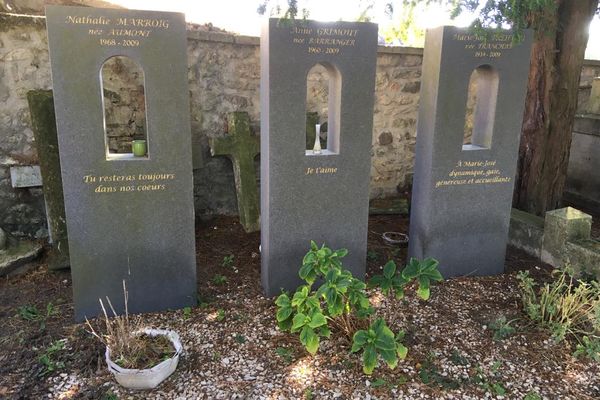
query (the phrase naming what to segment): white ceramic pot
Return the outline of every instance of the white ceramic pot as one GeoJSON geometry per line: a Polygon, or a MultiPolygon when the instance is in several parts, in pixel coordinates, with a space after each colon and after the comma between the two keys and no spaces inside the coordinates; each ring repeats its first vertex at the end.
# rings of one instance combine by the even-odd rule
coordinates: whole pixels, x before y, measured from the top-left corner
{"type": "Polygon", "coordinates": [[[180,338],[176,332],[168,330],[149,329],[145,329],[139,332],[144,333],[150,336],[166,335],[175,347],[175,354],[170,358],[161,362],[155,366],[149,369],[129,369],[123,368],[114,363],[110,358],[110,349],[106,347],[105,357],[109,370],[115,377],[118,383],[122,386],[129,389],[152,389],[156,387],[174,372],[177,366],[182,348],[180,338]]]}

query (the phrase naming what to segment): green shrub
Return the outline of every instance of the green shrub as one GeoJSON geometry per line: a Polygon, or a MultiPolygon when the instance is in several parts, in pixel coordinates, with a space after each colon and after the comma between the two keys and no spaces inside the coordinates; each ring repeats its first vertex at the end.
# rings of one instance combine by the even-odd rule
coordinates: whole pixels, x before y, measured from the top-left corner
{"type": "Polygon", "coordinates": [[[597,339],[600,334],[600,286],[596,281],[586,282],[574,279],[571,269],[567,267],[562,270],[553,272],[556,277],[552,282],[545,284],[537,290],[536,284],[527,271],[518,274],[519,284],[521,290],[523,307],[529,318],[544,328],[549,329],[554,340],[559,342],[569,335],[578,339],[584,336],[597,339]]]}
{"type": "MultiPolygon", "coordinates": [[[[353,277],[351,273],[343,268],[341,260],[347,253],[347,249],[332,250],[324,245],[320,248],[312,240],[310,251],[305,255],[298,275],[307,283],[298,288],[294,294],[283,293],[276,300],[277,310],[276,319],[281,330],[299,334],[299,339],[309,353],[314,354],[318,351],[321,337],[329,338],[332,332],[343,334],[352,342],[352,352],[363,352],[363,371],[370,375],[376,367],[380,357],[392,369],[396,367],[398,360],[405,358],[408,350],[402,343],[404,332],[395,335],[382,318],[377,318],[367,296],[365,283],[353,277]],[[312,286],[318,281],[322,284],[315,290],[312,286]]],[[[392,260],[385,265],[383,275],[372,277],[371,286],[380,286],[385,294],[394,293],[398,298],[404,294],[403,288],[415,279],[419,284],[418,295],[424,299],[429,298],[430,281],[443,280],[437,269],[437,261],[429,259],[422,262],[412,259],[402,273],[398,272],[392,260]]]]}
{"type": "Polygon", "coordinates": [[[555,279],[549,283],[545,284],[537,290],[535,281],[529,276],[528,272],[522,272],[518,274],[524,309],[529,318],[542,327],[549,330],[554,340],[559,342],[568,337],[577,341],[576,349],[573,355],[577,357],[583,356],[600,363],[600,286],[598,282],[580,280],[573,278],[573,272],[569,266],[559,271],[554,271],[555,279]]]}

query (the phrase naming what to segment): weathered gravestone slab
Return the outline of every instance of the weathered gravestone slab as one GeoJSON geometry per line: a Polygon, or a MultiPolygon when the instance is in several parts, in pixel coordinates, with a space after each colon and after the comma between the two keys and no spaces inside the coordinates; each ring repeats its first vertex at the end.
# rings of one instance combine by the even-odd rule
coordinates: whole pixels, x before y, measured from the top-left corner
{"type": "Polygon", "coordinates": [[[312,21],[283,24],[272,18],[264,27],[261,38],[261,237],[262,283],[267,295],[277,294],[281,288],[293,289],[300,283],[298,272],[303,256],[309,248],[311,239],[334,248],[347,248],[350,254],[344,259],[345,265],[355,276],[363,278],[365,271],[373,101],[377,39],[377,25],[368,23],[320,23],[312,21]],[[306,107],[307,73],[318,63],[323,64],[329,73],[328,144],[319,154],[306,149],[306,107]]]}
{"type": "Polygon", "coordinates": [[[196,278],[191,150],[187,80],[186,33],[183,14],[70,7],[49,6],[46,11],[61,165],[73,282],[75,309],[75,318],[79,320],[100,313],[98,299],[108,296],[119,313],[123,310],[122,280],[126,280],[130,312],[148,312],[193,305],[196,300],[196,278]],[[116,55],[130,57],[144,72],[148,151],[147,157],[109,154],[104,128],[103,97],[100,71],[106,61],[116,55]]]}
{"type": "Polygon", "coordinates": [[[66,220],[64,208],[63,188],[61,176],[56,123],[52,90],[32,90],[27,93],[33,132],[37,146],[37,151],[40,163],[40,169],[43,186],[49,235],[49,239],[52,244],[48,259],[48,268],[52,270],[70,268],[66,220]]]}
{"type": "Polygon", "coordinates": [[[417,134],[416,156],[411,209],[409,257],[436,257],[440,262],[440,270],[446,277],[469,274],[485,275],[503,272],[513,189],[529,66],[531,42],[530,32],[526,32],[524,43],[513,44],[511,35],[498,32],[487,40],[455,27],[442,27],[428,31],[425,46],[417,134]],[[473,114],[472,144],[463,145],[469,84],[473,70],[477,70],[476,91],[476,104],[473,114]]]}

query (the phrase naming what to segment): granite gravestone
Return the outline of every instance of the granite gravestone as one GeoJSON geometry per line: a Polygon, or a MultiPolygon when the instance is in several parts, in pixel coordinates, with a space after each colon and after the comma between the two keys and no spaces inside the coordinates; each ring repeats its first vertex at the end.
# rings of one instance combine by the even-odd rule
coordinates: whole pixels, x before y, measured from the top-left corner
{"type": "Polygon", "coordinates": [[[517,158],[530,60],[531,34],[526,32],[524,41],[515,45],[510,33],[493,33],[488,39],[454,27],[442,27],[428,31],[425,44],[417,135],[416,155],[411,210],[409,256],[419,258],[434,257],[440,261],[440,270],[445,277],[473,274],[482,275],[497,274],[503,271],[517,158]],[[476,104],[473,113],[472,144],[463,144],[467,115],[466,108],[470,78],[475,70],[476,104]]]}
{"type": "Polygon", "coordinates": [[[130,312],[148,312],[193,305],[196,301],[196,276],[191,148],[187,79],[186,28],[183,14],[54,6],[48,6],[46,10],[60,156],[72,273],[76,320],[97,315],[100,311],[98,299],[108,296],[119,313],[123,311],[123,279],[127,285],[130,312]],[[104,122],[103,91],[100,73],[104,63],[114,56],[127,56],[140,66],[144,72],[147,121],[148,153],[146,157],[135,157],[131,154],[113,154],[108,151],[104,122]]]}
{"type": "Polygon", "coordinates": [[[343,264],[357,277],[363,279],[365,271],[370,169],[370,153],[372,137],[372,120],[377,40],[377,24],[350,22],[321,23],[310,21],[281,23],[276,19],[272,19],[264,26],[261,38],[261,269],[263,287],[268,296],[277,294],[281,289],[294,289],[301,283],[298,274],[303,255],[308,251],[311,239],[334,248],[346,248],[350,251],[343,264]],[[306,108],[307,74],[315,64],[322,64],[329,73],[327,147],[318,152],[306,149],[306,108]]]}

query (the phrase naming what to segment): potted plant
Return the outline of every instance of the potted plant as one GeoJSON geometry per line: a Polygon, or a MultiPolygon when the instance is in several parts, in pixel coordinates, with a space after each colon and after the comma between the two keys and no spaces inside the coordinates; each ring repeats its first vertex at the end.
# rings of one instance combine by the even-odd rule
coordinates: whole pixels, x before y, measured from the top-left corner
{"type": "Polygon", "coordinates": [[[86,320],[90,333],[100,340],[105,346],[105,359],[109,370],[121,386],[130,389],[152,389],[156,387],[174,372],[177,366],[182,348],[180,338],[176,332],[169,330],[143,328],[139,318],[128,314],[128,295],[124,281],[123,284],[125,303],[125,314],[118,316],[109,298],[105,299],[114,317],[109,318],[104,303],[99,299],[104,316],[103,321],[107,332],[103,334],[97,332],[90,322],[86,320]]]}

